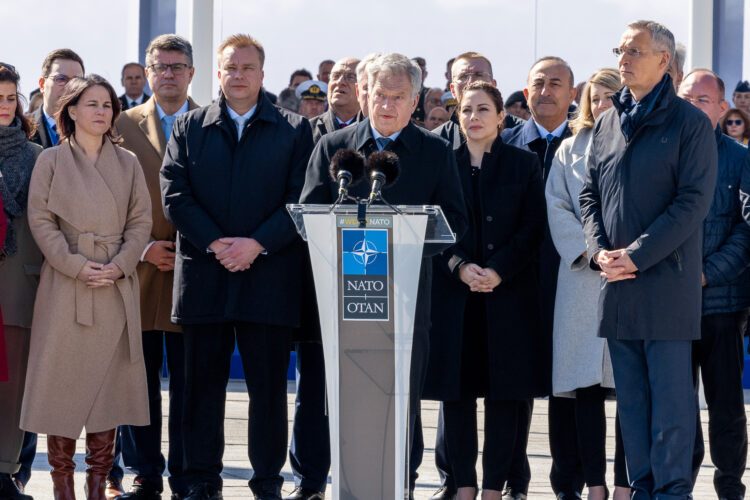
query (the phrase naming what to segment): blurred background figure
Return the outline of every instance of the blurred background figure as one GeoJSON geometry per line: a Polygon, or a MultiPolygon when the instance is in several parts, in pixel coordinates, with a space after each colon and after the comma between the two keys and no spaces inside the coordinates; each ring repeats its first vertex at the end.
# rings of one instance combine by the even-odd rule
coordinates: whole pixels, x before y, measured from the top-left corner
{"type": "Polygon", "coordinates": [[[124,65],[121,75],[121,84],[125,89],[125,93],[119,97],[123,111],[127,110],[144,103],[148,100],[150,96],[144,92],[147,83],[144,65],[134,62],[124,65]]]}
{"type": "Polygon", "coordinates": [[[300,100],[298,113],[308,119],[311,119],[324,113],[326,108],[328,88],[326,84],[320,81],[312,80],[307,80],[298,85],[295,91],[296,95],[300,100]]]}
{"type": "Polygon", "coordinates": [[[747,145],[750,137],[750,123],[748,113],[742,109],[738,108],[733,108],[728,110],[720,120],[721,131],[739,142],[747,145]]]}

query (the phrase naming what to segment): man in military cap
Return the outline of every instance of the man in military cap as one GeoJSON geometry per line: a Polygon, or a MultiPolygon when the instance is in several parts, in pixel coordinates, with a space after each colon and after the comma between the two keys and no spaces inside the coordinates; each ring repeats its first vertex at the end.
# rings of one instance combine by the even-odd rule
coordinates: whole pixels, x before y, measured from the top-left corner
{"type": "Polygon", "coordinates": [[[733,99],[734,107],[744,110],[746,112],[750,113],[750,83],[747,80],[738,82],[733,94],[733,99]]]}
{"type": "Polygon", "coordinates": [[[296,90],[296,95],[300,100],[299,109],[298,113],[306,118],[311,119],[325,112],[326,102],[326,98],[328,87],[324,82],[317,80],[308,80],[301,83],[296,90]]]}

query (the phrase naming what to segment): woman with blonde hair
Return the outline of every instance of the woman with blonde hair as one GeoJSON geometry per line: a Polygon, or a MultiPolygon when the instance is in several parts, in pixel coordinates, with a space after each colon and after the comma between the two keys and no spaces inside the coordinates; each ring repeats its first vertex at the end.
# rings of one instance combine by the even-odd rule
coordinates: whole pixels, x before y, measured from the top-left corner
{"type": "Polygon", "coordinates": [[[100,76],[92,75],[85,78],[75,77],[66,84],[56,119],[61,142],[40,154],[33,171],[29,189],[28,216],[31,233],[45,257],[34,309],[28,367],[20,426],[27,431],[46,434],[55,500],[74,500],[73,476],[76,439],[86,428],[86,491],[88,500],[105,500],[105,479],[113,464],[116,428],[120,425],[148,425],[149,405],[140,329],[139,290],[136,267],[150,237],[152,223],[150,198],[142,170],[134,154],[119,147],[111,129],[120,111],[120,102],[112,86],[100,76]]]}
{"type": "MultiPolygon", "coordinates": [[[[606,468],[605,443],[606,434],[605,399],[613,394],[614,382],[606,340],[597,337],[597,307],[601,278],[598,272],[589,269],[578,197],[585,179],[589,147],[597,118],[613,105],[610,97],[621,87],[618,70],[606,68],[595,73],[585,85],[577,115],[569,125],[575,135],[562,142],[553,160],[546,186],[547,211],[551,237],[561,258],[558,276],[553,328],[553,396],[575,398],[575,414],[579,457],[591,500],[603,500],[609,496],[605,478],[606,468]]],[[[617,446],[615,461],[615,500],[630,498],[618,424],[616,424],[617,446]]]]}

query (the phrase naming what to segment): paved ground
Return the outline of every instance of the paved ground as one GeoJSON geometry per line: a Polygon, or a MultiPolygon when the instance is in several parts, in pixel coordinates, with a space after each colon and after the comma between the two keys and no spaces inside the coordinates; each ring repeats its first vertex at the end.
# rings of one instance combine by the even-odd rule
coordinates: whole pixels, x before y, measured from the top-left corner
{"type": "MultiPolygon", "coordinates": [[[[251,498],[247,483],[251,473],[246,453],[247,431],[247,407],[248,399],[242,382],[231,382],[226,414],[226,448],[224,460],[224,497],[234,497],[251,498]]],[[[529,500],[546,500],[554,498],[549,486],[548,475],[551,462],[547,437],[547,401],[536,401],[528,448],[532,471],[532,481],[529,494],[529,500]]],[[[432,402],[423,402],[423,417],[426,448],[415,495],[415,499],[428,499],[439,486],[439,479],[434,467],[434,444],[437,404],[432,402]]],[[[44,436],[40,436],[38,454],[34,464],[34,473],[26,491],[38,500],[53,500],[46,456],[46,443],[44,436]]],[[[694,493],[695,500],[705,500],[715,498],[712,483],[713,467],[707,455],[694,493]]],[[[607,402],[608,426],[608,484],[613,485],[612,460],[614,453],[614,403],[607,402]]],[[[79,439],[76,457],[76,486],[79,499],[83,499],[84,441],[79,439]]],[[[283,491],[288,494],[293,488],[291,469],[287,461],[283,470],[285,481],[283,491]]],[[[290,432],[294,398],[292,386],[288,394],[290,422],[290,432]]],[[[704,436],[707,436],[707,413],[703,410],[704,436]]],[[[132,481],[133,475],[126,475],[125,484],[127,490],[132,481]]],[[[745,473],[745,483],[750,484],[750,473],[745,473]]],[[[483,414],[479,415],[480,428],[482,428],[483,414]]],[[[166,454],[166,437],[162,444],[166,454]]],[[[168,499],[169,492],[165,491],[164,500],[168,499]]],[[[166,436],[166,418],[164,424],[164,436],[166,436]]],[[[166,404],[166,391],[163,399],[166,404]]]]}

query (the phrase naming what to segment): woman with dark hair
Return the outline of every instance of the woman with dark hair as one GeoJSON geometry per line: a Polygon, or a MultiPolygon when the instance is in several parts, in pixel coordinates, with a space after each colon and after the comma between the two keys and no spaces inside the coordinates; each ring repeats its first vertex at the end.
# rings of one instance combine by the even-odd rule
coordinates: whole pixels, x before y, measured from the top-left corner
{"type": "Polygon", "coordinates": [[[56,119],[61,142],[40,154],[30,181],[28,218],[32,234],[45,257],[34,312],[26,385],[21,416],[21,427],[28,431],[47,434],[48,455],[56,500],[74,500],[73,478],[76,438],[86,429],[86,491],[89,500],[105,500],[105,479],[112,466],[116,428],[120,425],[145,425],[149,423],[148,394],[141,342],[138,281],[135,268],[149,239],[151,227],[150,199],[141,167],[133,154],[119,147],[111,130],[121,108],[115,90],[102,77],[91,75],[85,78],[75,77],[66,84],[56,119]]]}
{"type": "Polygon", "coordinates": [[[728,110],[720,120],[720,126],[723,133],[731,137],[742,144],[748,145],[748,140],[750,137],[750,117],[744,110],[737,108],[733,108],[728,110]]]}
{"type": "Polygon", "coordinates": [[[441,363],[429,367],[426,397],[443,401],[445,430],[449,461],[460,499],[475,499],[478,485],[475,465],[478,454],[477,415],[476,399],[483,396],[485,411],[482,498],[500,500],[511,466],[519,413],[528,398],[544,395],[544,388],[535,384],[534,341],[538,328],[539,292],[535,258],[544,236],[544,187],[537,155],[504,144],[499,134],[504,117],[501,93],[488,82],[473,82],[461,94],[457,109],[460,126],[466,141],[455,153],[471,226],[466,235],[439,258],[433,278],[431,349],[431,360],[440,359],[441,363]]]}
{"type": "MultiPolygon", "coordinates": [[[[605,398],[614,398],[614,379],[606,340],[597,336],[597,304],[601,283],[600,273],[589,268],[578,197],[583,186],[589,147],[597,117],[613,105],[610,97],[621,88],[620,77],[617,69],[605,68],[592,75],[585,85],[576,117],[569,123],[574,136],[564,140],[557,151],[552,163],[546,186],[547,211],[551,236],[560,257],[553,325],[553,353],[552,392],[554,396],[574,398],[578,454],[590,500],[603,500],[609,497],[605,476],[606,470],[605,437],[606,431],[605,398]]],[[[630,497],[619,425],[616,420],[615,487],[615,500],[623,500],[630,497]]]]}
{"type": "Polygon", "coordinates": [[[1,215],[8,221],[5,240],[0,246],[0,307],[3,311],[3,325],[7,358],[7,380],[0,383],[0,498],[31,499],[26,495],[22,495],[10,476],[20,468],[19,457],[25,433],[18,428],[25,381],[33,306],[43,257],[31,235],[26,214],[29,184],[34,163],[42,148],[28,140],[34,133],[34,123],[25,116],[19,92],[20,76],[12,65],[0,62],[0,197],[5,205],[1,215]]]}

